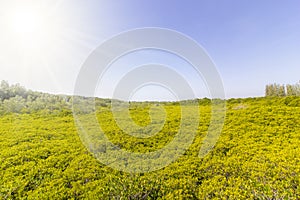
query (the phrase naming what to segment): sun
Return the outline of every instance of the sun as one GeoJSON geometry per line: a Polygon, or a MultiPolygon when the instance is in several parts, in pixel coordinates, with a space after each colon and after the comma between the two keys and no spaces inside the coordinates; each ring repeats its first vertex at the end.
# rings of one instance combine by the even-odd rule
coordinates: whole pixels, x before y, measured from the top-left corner
{"type": "Polygon", "coordinates": [[[67,53],[65,52],[70,52],[70,56],[69,60],[73,60],[73,52],[82,51],[76,47],[81,47],[82,43],[82,38],[90,37],[76,28],[78,21],[79,20],[73,21],[74,16],[66,10],[61,0],[45,1],[41,0],[37,1],[7,1],[4,3],[0,0],[1,4],[0,9],[0,61],[4,53],[10,62],[16,63],[15,66],[23,70],[20,74],[30,73],[34,71],[43,70],[51,71],[52,63],[60,62],[65,62],[64,58],[60,58],[67,53]]]}
{"type": "Polygon", "coordinates": [[[38,55],[51,45],[53,38],[53,32],[58,29],[52,25],[50,18],[46,12],[38,7],[30,6],[20,6],[13,9],[9,12],[9,17],[6,24],[9,24],[11,33],[10,37],[11,41],[16,45],[13,45],[22,51],[24,55],[30,54],[31,57],[38,55]]]}
{"type": "Polygon", "coordinates": [[[14,33],[15,37],[20,38],[18,39],[32,40],[36,39],[44,34],[43,31],[44,26],[43,26],[45,19],[44,20],[44,15],[41,13],[36,9],[31,8],[27,7],[23,7],[25,8],[15,10],[15,11],[11,13],[11,26],[14,33]]]}
{"type": "Polygon", "coordinates": [[[17,10],[12,17],[12,25],[15,32],[19,34],[24,35],[33,34],[37,32],[40,27],[41,29],[41,18],[42,16],[38,14],[38,13],[31,10],[17,10]]]}

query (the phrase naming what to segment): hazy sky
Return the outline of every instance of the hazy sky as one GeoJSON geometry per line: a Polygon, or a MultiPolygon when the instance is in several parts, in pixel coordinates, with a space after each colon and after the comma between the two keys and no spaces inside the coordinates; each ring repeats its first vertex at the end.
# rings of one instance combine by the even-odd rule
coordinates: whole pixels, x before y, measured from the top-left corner
{"type": "MultiPolygon", "coordinates": [[[[83,63],[90,53],[104,41],[116,34],[133,28],[152,27],[159,27],[173,29],[189,36],[202,45],[215,63],[224,83],[226,97],[236,97],[263,96],[265,84],[276,82],[283,84],[299,82],[300,76],[300,1],[254,0],[228,0],[224,1],[210,0],[205,1],[199,0],[190,1],[168,0],[87,0],[83,1],[75,0],[54,0],[18,1],[0,0],[0,80],[7,80],[11,83],[19,83],[30,89],[54,93],[63,93],[72,94],[76,78],[83,63]]],[[[154,52],[140,53],[139,58],[152,58],[158,60],[172,60],[164,64],[173,65],[181,73],[197,85],[197,77],[193,77],[187,66],[177,59],[168,59],[171,55],[157,56],[154,52]]],[[[171,98],[169,94],[164,93],[161,88],[145,87],[143,92],[135,94],[136,99],[148,99],[152,96],[158,99],[171,98]]],[[[107,87],[102,88],[100,92],[102,96],[109,97],[112,90],[111,86],[116,83],[118,76],[118,68],[116,64],[115,73],[107,74],[105,81],[107,87]]],[[[207,96],[203,84],[199,83],[199,96],[207,96]]],[[[127,65],[132,64],[127,60],[127,65]]]]}

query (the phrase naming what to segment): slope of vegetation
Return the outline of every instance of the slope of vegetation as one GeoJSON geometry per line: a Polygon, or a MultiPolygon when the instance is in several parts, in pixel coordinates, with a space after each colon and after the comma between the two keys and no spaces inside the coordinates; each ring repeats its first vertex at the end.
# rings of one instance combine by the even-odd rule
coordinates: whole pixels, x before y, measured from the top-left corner
{"type": "MultiPolygon", "coordinates": [[[[199,100],[200,108],[200,122],[195,140],[186,153],[175,162],[160,170],[148,173],[133,174],[117,171],[102,164],[93,157],[82,143],[78,134],[70,107],[71,97],[64,97],[39,93],[31,93],[25,90],[24,96],[20,95],[16,98],[23,99],[22,109],[16,109],[16,104],[21,102],[12,95],[1,99],[0,134],[0,199],[154,199],[286,199],[297,199],[300,195],[300,97],[231,99],[227,101],[227,113],[223,131],[213,151],[203,158],[198,157],[199,150],[204,136],[207,132],[210,119],[210,103],[209,99],[199,100]],[[40,107],[33,110],[29,103],[34,104],[39,103],[40,107]],[[65,105],[63,110],[60,104],[65,105]]],[[[125,135],[119,131],[117,126],[111,118],[110,106],[110,100],[96,99],[96,111],[98,119],[111,141],[123,148],[131,151],[140,152],[153,151],[162,147],[173,139],[174,133],[178,129],[180,114],[178,114],[179,105],[175,103],[160,103],[164,107],[167,114],[167,124],[160,133],[153,137],[142,141],[125,135]]],[[[149,123],[148,108],[159,104],[159,103],[133,103],[131,107],[131,116],[136,123],[143,125],[149,123]]],[[[185,101],[183,106],[189,106],[190,101],[185,101]]]]}

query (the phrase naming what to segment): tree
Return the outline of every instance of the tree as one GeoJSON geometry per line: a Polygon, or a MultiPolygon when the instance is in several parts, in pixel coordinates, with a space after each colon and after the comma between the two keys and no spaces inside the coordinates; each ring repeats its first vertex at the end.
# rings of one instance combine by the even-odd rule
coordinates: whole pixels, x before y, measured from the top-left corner
{"type": "Polygon", "coordinates": [[[287,96],[300,96],[300,82],[297,83],[293,85],[290,85],[290,84],[286,86],[287,94],[287,96]]]}
{"type": "Polygon", "coordinates": [[[278,89],[278,95],[279,97],[283,97],[286,96],[285,87],[284,85],[280,85],[278,89]]]}
{"type": "Polygon", "coordinates": [[[265,96],[274,97],[282,97],[286,96],[286,90],[284,85],[280,85],[275,83],[274,84],[270,84],[266,85],[265,92],[265,96]]]}
{"type": "Polygon", "coordinates": [[[0,86],[0,98],[3,102],[4,99],[8,99],[9,97],[9,85],[7,81],[2,80],[0,86]]]}
{"type": "Polygon", "coordinates": [[[3,102],[3,104],[4,112],[11,113],[19,113],[23,110],[22,109],[26,107],[26,104],[25,99],[24,99],[20,96],[15,96],[17,97],[13,97],[9,99],[5,99],[3,102]]]}

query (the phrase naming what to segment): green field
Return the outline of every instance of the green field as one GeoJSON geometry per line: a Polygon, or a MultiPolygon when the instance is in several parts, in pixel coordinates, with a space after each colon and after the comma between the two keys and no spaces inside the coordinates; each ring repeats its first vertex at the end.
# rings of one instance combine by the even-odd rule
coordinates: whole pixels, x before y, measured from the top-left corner
{"type": "MultiPolygon", "coordinates": [[[[19,112],[2,112],[0,119],[0,199],[149,199],[276,199],[299,199],[300,193],[300,97],[276,97],[270,98],[227,99],[225,122],[222,133],[215,147],[208,155],[203,158],[197,157],[203,140],[207,132],[210,120],[210,103],[204,100],[200,100],[200,120],[195,139],[189,149],[176,161],[162,169],[147,173],[127,173],[116,170],[102,164],[88,151],[81,141],[71,111],[67,109],[58,109],[46,107],[32,111],[23,106],[19,112]]],[[[161,148],[170,142],[178,130],[180,119],[180,105],[176,103],[161,103],[166,111],[166,121],[161,131],[153,137],[145,139],[137,139],[122,132],[112,118],[108,103],[103,102],[96,108],[97,118],[110,141],[122,148],[134,152],[150,152],[161,148]]],[[[151,120],[148,112],[151,107],[157,106],[158,103],[135,103],[130,109],[130,114],[135,122],[142,126],[147,125],[151,120]]],[[[199,107],[191,107],[187,101],[184,106],[190,106],[191,113],[199,107]]]]}

